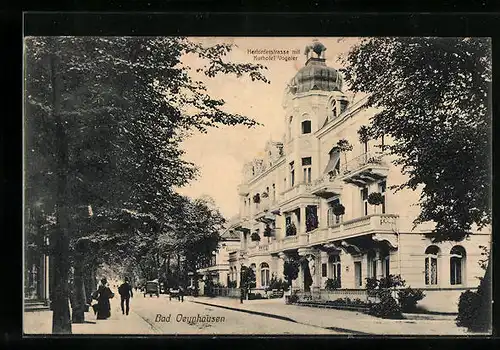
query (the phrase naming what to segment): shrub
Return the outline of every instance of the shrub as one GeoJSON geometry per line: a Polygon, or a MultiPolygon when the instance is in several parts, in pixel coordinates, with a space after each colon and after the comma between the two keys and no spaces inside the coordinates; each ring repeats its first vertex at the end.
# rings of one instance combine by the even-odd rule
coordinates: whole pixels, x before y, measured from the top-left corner
{"type": "Polygon", "coordinates": [[[408,287],[404,289],[399,291],[398,292],[398,296],[400,305],[403,312],[411,312],[416,310],[416,304],[426,296],[420,289],[413,289],[408,287]]]}
{"type": "Polygon", "coordinates": [[[337,279],[328,278],[325,283],[325,289],[328,290],[335,290],[341,287],[340,279],[337,278],[337,279]]]}
{"type": "Polygon", "coordinates": [[[379,282],[376,278],[372,277],[368,278],[366,278],[366,289],[370,291],[374,290],[375,289],[379,286],[379,282]]]}
{"type": "Polygon", "coordinates": [[[458,315],[456,321],[457,326],[466,327],[470,329],[474,329],[475,323],[478,317],[479,313],[481,300],[479,294],[473,291],[467,290],[460,295],[458,307],[458,315]]]}
{"type": "Polygon", "coordinates": [[[383,203],[384,199],[381,193],[377,192],[372,192],[368,197],[368,203],[371,205],[379,205],[383,203]]]}
{"type": "Polygon", "coordinates": [[[404,287],[405,285],[405,281],[401,279],[401,275],[392,275],[392,274],[387,277],[382,277],[379,282],[379,288],[385,288],[404,287]]]}
{"type": "Polygon", "coordinates": [[[384,290],[380,292],[380,302],[372,305],[369,310],[369,314],[377,317],[389,319],[403,319],[402,312],[401,314],[401,309],[394,298],[390,294],[390,292],[384,290]]]}
{"type": "Polygon", "coordinates": [[[237,282],[235,281],[229,281],[228,284],[228,288],[236,288],[237,286],[237,282]]]}
{"type": "Polygon", "coordinates": [[[291,295],[286,297],[286,300],[287,304],[291,304],[295,303],[299,301],[299,297],[298,297],[297,293],[295,293],[291,295]]]}

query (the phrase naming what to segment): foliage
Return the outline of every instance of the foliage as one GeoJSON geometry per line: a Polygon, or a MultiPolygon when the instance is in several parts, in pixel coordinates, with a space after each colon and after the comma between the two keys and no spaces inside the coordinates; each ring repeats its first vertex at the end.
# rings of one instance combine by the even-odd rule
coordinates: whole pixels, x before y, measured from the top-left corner
{"type": "Polygon", "coordinates": [[[291,294],[293,295],[287,296],[286,297],[286,303],[289,304],[293,304],[298,302],[299,301],[299,297],[297,293],[298,292],[295,292],[291,294]]]}
{"type": "Polygon", "coordinates": [[[401,312],[401,308],[396,301],[390,294],[391,293],[387,290],[379,292],[380,302],[372,305],[371,306],[368,313],[371,315],[382,318],[391,319],[402,319],[404,318],[401,312]]]}
{"type": "Polygon", "coordinates": [[[360,127],[357,132],[359,137],[359,141],[364,144],[368,142],[370,138],[369,129],[367,126],[364,125],[360,127]]]}
{"type": "Polygon", "coordinates": [[[345,60],[346,67],[343,72],[351,90],[369,94],[365,107],[376,107],[381,109],[371,120],[370,135],[375,138],[385,134],[394,139],[394,144],[386,147],[391,155],[396,156],[395,164],[402,166],[402,171],[409,179],[397,188],[421,189],[420,205],[421,211],[414,224],[433,221],[436,225],[430,237],[436,242],[451,240],[458,241],[469,235],[474,223],[481,229],[491,224],[491,122],[491,38],[386,38],[365,38],[350,51],[345,60]]]}
{"type": "Polygon", "coordinates": [[[260,203],[260,196],[258,193],[254,195],[253,198],[253,202],[256,203],[260,203]]]}
{"type": "Polygon", "coordinates": [[[291,285],[293,280],[294,280],[298,277],[300,265],[299,261],[292,259],[291,259],[284,262],[284,266],[283,273],[286,283],[290,286],[291,285]]]}
{"type": "Polygon", "coordinates": [[[340,152],[345,152],[352,151],[353,147],[348,141],[344,139],[340,139],[337,143],[337,146],[340,152]]]}
{"type": "Polygon", "coordinates": [[[332,208],[333,213],[337,216],[340,216],[345,214],[345,208],[342,204],[338,203],[336,203],[332,208]]]}
{"type": "Polygon", "coordinates": [[[269,285],[266,289],[266,291],[271,291],[275,289],[280,290],[288,291],[289,289],[289,284],[282,280],[283,279],[278,279],[276,278],[278,277],[274,276],[270,279],[269,285]]]}
{"type": "MultiPolygon", "coordinates": [[[[133,265],[134,260],[128,258],[130,251],[137,257],[137,250],[155,254],[151,260],[158,266],[159,252],[153,248],[160,233],[169,230],[175,199],[173,188],[185,185],[197,175],[195,165],[182,160],[183,151],[178,145],[192,131],[206,132],[210,126],[243,124],[249,127],[257,124],[253,119],[224,111],[224,101],[211,98],[202,82],[193,80],[189,74],[189,67],[181,63],[182,55],[197,55],[205,65],[197,71],[211,77],[220,74],[248,75],[254,80],[268,81],[261,73],[263,66],[252,64],[232,64],[223,59],[232,50],[230,45],[203,46],[180,37],[28,37],[25,42],[25,145],[26,152],[25,203],[28,208],[38,205],[50,239],[49,253],[55,258],[54,333],[70,332],[67,280],[69,267],[76,262],[71,255],[78,240],[83,238],[89,242],[87,254],[93,265],[107,261],[133,265]],[[94,214],[81,212],[91,204],[94,214]],[[144,216],[150,216],[144,225],[144,216]]],[[[37,238],[28,241],[35,243],[37,238]]]]}
{"type": "Polygon", "coordinates": [[[369,194],[368,198],[368,202],[370,205],[374,205],[376,206],[381,205],[384,201],[382,194],[379,192],[373,192],[369,194]]]}
{"type": "Polygon", "coordinates": [[[254,270],[250,267],[242,266],[241,271],[241,276],[240,287],[244,288],[246,292],[251,289],[256,287],[256,278],[254,270]]]}
{"type": "Polygon", "coordinates": [[[286,236],[293,236],[297,234],[297,230],[295,224],[292,222],[286,226],[286,236]]]}
{"type": "Polygon", "coordinates": [[[462,327],[473,328],[478,317],[479,307],[480,303],[480,299],[479,295],[475,292],[468,290],[463,292],[460,296],[458,306],[458,315],[456,321],[457,326],[462,327]]]}
{"type": "Polygon", "coordinates": [[[228,286],[226,287],[231,288],[237,288],[237,281],[228,281],[228,286]]]}
{"type": "Polygon", "coordinates": [[[328,278],[325,283],[325,289],[328,290],[335,290],[341,288],[341,282],[339,278],[331,279],[333,278],[328,278]]]}
{"type": "Polygon", "coordinates": [[[481,251],[481,258],[478,262],[480,266],[483,270],[486,270],[489,259],[489,255],[490,256],[488,248],[485,246],[480,245],[479,247],[481,251]]]}
{"type": "Polygon", "coordinates": [[[477,292],[467,290],[460,295],[458,307],[458,315],[456,319],[456,325],[463,327],[467,327],[469,331],[478,332],[486,332],[491,331],[492,323],[492,316],[491,273],[491,265],[489,264],[486,271],[485,277],[481,279],[477,292]]]}
{"type": "Polygon", "coordinates": [[[403,312],[412,312],[416,310],[417,303],[425,297],[425,295],[422,290],[418,289],[413,289],[410,287],[406,288],[398,291],[398,300],[400,305],[403,312]]]}
{"type": "Polygon", "coordinates": [[[248,300],[253,300],[266,299],[261,293],[248,293],[248,300]]]}
{"type": "Polygon", "coordinates": [[[379,284],[379,281],[374,277],[370,277],[365,279],[366,281],[366,289],[370,291],[374,290],[374,289],[378,288],[379,284]]]}
{"type": "Polygon", "coordinates": [[[264,234],[263,232],[264,237],[271,237],[272,235],[272,230],[269,224],[266,224],[266,226],[264,230],[264,234]]]}
{"type": "Polygon", "coordinates": [[[306,211],[306,232],[312,231],[318,227],[318,219],[317,215],[313,210],[308,208],[306,211]]]}
{"type": "Polygon", "coordinates": [[[251,240],[254,241],[259,241],[261,240],[260,236],[257,231],[253,231],[255,232],[252,232],[251,236],[251,240]]]}
{"type": "Polygon", "coordinates": [[[379,288],[391,288],[404,287],[406,283],[406,281],[402,279],[400,275],[394,275],[390,274],[390,275],[386,277],[382,277],[379,281],[379,288]]]}

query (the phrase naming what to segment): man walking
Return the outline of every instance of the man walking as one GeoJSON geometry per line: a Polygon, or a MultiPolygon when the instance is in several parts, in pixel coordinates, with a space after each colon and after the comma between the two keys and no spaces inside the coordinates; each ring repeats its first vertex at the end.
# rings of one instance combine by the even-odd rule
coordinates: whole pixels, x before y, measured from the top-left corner
{"type": "Polygon", "coordinates": [[[125,282],[119,286],[118,291],[121,297],[121,304],[122,314],[126,314],[128,316],[130,307],[129,306],[129,299],[134,296],[133,295],[133,291],[128,278],[125,278],[125,282]],[[124,303],[125,305],[126,308],[124,308],[124,303]]]}

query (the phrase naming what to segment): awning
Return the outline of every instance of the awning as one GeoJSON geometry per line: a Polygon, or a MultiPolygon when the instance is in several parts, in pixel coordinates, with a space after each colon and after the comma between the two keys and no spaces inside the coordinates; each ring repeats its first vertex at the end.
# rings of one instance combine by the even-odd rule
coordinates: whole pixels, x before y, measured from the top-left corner
{"type": "Polygon", "coordinates": [[[339,148],[335,148],[330,151],[330,158],[328,163],[324,171],[324,174],[326,174],[334,170],[338,163],[340,159],[340,153],[338,149],[339,148]]]}

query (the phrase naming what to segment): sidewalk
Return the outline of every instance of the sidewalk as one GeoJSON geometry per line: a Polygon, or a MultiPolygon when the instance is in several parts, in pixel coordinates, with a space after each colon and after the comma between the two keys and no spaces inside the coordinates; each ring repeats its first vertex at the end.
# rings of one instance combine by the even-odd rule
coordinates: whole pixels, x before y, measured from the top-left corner
{"type": "Polygon", "coordinates": [[[285,319],[303,324],[362,335],[463,335],[476,335],[467,332],[465,328],[455,326],[454,318],[411,320],[390,320],[378,318],[358,312],[330,309],[313,308],[304,306],[286,305],[284,299],[256,300],[246,300],[241,305],[239,299],[225,298],[198,297],[188,299],[192,302],[231,309],[242,312],[257,313],[264,316],[285,319]]]}
{"type": "MultiPolygon", "coordinates": [[[[89,312],[85,313],[85,323],[79,324],[72,324],[72,334],[139,334],[143,335],[152,334],[156,334],[156,330],[138,315],[132,312],[128,315],[122,315],[119,299],[115,298],[111,300],[111,317],[106,320],[97,320],[92,310],[89,312]]],[[[25,335],[40,334],[52,334],[52,311],[38,311],[34,312],[24,312],[24,318],[23,327],[25,335]]]]}

